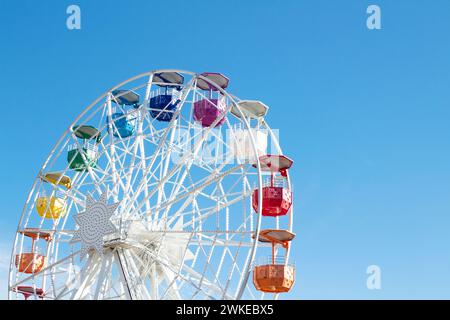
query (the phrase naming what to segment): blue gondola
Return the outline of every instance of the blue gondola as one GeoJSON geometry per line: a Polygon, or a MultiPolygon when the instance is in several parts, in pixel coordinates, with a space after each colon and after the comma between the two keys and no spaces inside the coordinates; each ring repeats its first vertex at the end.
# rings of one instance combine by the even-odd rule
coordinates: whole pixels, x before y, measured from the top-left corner
{"type": "Polygon", "coordinates": [[[135,120],[129,116],[128,116],[122,112],[114,112],[111,117],[114,122],[113,133],[114,137],[124,138],[128,137],[134,134],[135,128],[135,120]]]}
{"type": "Polygon", "coordinates": [[[130,90],[114,90],[112,93],[113,97],[112,101],[121,106],[122,107],[117,109],[111,116],[111,120],[108,116],[108,125],[110,120],[114,123],[112,130],[114,136],[120,138],[125,138],[130,136],[134,134],[135,128],[135,117],[127,113],[126,111],[124,112],[120,109],[126,110],[126,106],[127,107],[139,108],[140,95],[130,90]]]}
{"type": "Polygon", "coordinates": [[[168,122],[172,120],[174,113],[175,113],[180,102],[179,98],[174,93],[177,93],[177,91],[181,90],[181,86],[184,82],[184,78],[181,74],[174,72],[164,72],[155,74],[153,78],[153,82],[160,87],[164,88],[164,90],[153,97],[149,100],[150,112],[151,116],[159,121],[168,122]]]}
{"type": "Polygon", "coordinates": [[[173,99],[173,94],[161,94],[151,98],[150,101],[150,113],[152,117],[160,121],[168,122],[172,119],[175,112],[180,101],[177,99],[173,99]]]}

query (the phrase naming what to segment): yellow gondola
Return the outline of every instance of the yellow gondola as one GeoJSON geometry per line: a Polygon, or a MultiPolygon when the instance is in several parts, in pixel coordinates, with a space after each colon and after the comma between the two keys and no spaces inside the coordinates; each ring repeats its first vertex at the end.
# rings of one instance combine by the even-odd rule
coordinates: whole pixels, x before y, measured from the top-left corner
{"type": "Polygon", "coordinates": [[[40,216],[49,219],[57,219],[64,216],[66,213],[66,202],[63,198],[55,196],[47,196],[43,195],[37,199],[36,210],[40,216]]]}

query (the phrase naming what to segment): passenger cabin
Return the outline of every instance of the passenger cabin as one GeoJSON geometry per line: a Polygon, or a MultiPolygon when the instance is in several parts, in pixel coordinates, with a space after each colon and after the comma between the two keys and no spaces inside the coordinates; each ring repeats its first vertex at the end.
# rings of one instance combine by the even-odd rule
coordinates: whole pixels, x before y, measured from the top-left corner
{"type": "Polygon", "coordinates": [[[48,196],[43,190],[39,195],[36,204],[36,209],[39,215],[40,216],[47,219],[58,219],[65,216],[67,209],[65,195],[60,192],[56,192],[55,195],[48,196]]]}
{"type": "Polygon", "coordinates": [[[261,264],[257,264],[254,268],[253,273],[253,282],[256,289],[266,293],[282,293],[290,291],[295,281],[295,266],[287,263],[285,256],[277,256],[276,253],[277,245],[287,249],[290,243],[296,235],[287,230],[281,230],[267,229],[259,232],[258,241],[272,244],[272,254],[267,261],[261,264]]]}
{"type": "Polygon", "coordinates": [[[85,171],[88,167],[95,168],[97,164],[97,160],[98,150],[97,144],[101,141],[101,134],[95,127],[84,125],[79,126],[74,126],[72,129],[73,134],[78,138],[80,142],[73,144],[68,147],[68,153],[67,160],[69,164],[69,168],[78,171],[85,171]]]}
{"type": "Polygon", "coordinates": [[[159,89],[152,93],[149,104],[150,110],[150,115],[155,119],[159,121],[167,122],[171,121],[175,112],[176,112],[180,102],[180,91],[184,82],[184,77],[180,74],[176,72],[162,72],[154,74],[153,79],[153,83],[159,87],[159,89]]]}
{"type": "MultiPolygon", "coordinates": [[[[261,170],[266,172],[270,172],[270,180],[264,182],[262,193],[262,216],[272,216],[274,217],[286,215],[292,204],[292,192],[287,185],[287,170],[292,166],[293,161],[285,156],[281,155],[267,155],[259,157],[261,170]]],[[[257,213],[260,204],[259,197],[259,190],[257,187],[252,194],[252,204],[253,208],[257,213]]],[[[252,166],[256,167],[256,163],[252,166]]]]}
{"type": "Polygon", "coordinates": [[[41,271],[45,266],[46,260],[45,256],[36,252],[36,242],[41,239],[47,242],[47,247],[52,238],[52,234],[49,232],[40,231],[39,229],[35,228],[29,228],[18,231],[18,232],[26,237],[31,239],[32,242],[31,251],[15,255],[15,265],[19,273],[33,274],[41,271]]]}
{"type": "MultiPolygon", "coordinates": [[[[267,153],[268,137],[267,131],[261,130],[257,127],[248,129],[239,124],[231,133],[231,144],[233,155],[239,160],[246,163],[255,163],[259,157],[267,153]],[[256,154],[252,143],[251,134],[255,140],[256,148],[256,154]]],[[[230,113],[239,118],[255,119],[260,120],[266,115],[268,108],[266,105],[259,101],[243,100],[232,106],[230,113]]]]}
{"type": "MultiPolygon", "coordinates": [[[[47,219],[57,219],[64,216],[66,212],[66,195],[60,190],[56,190],[56,192],[52,192],[50,196],[47,196],[44,190],[39,193],[39,195],[36,204],[36,209],[39,215],[47,219]]],[[[41,176],[41,180],[46,183],[49,183],[57,186],[61,186],[67,189],[71,189],[71,181],[70,177],[66,176],[59,172],[50,172],[52,173],[47,173],[41,176]]]]}
{"type": "Polygon", "coordinates": [[[112,108],[111,115],[107,117],[108,131],[113,134],[114,137],[122,138],[126,138],[132,136],[135,130],[135,122],[136,117],[133,112],[131,112],[127,109],[132,108],[139,108],[140,95],[135,92],[131,90],[114,90],[111,94],[111,101],[115,103],[116,107],[112,108]]]}
{"type": "Polygon", "coordinates": [[[213,125],[217,127],[223,124],[226,120],[226,111],[227,107],[225,103],[225,99],[218,88],[225,89],[229,86],[229,79],[221,73],[212,73],[209,72],[201,74],[197,81],[196,87],[202,91],[195,95],[194,107],[194,120],[202,125],[202,127],[210,127],[213,125]],[[211,83],[217,84],[217,87],[211,83]]]}

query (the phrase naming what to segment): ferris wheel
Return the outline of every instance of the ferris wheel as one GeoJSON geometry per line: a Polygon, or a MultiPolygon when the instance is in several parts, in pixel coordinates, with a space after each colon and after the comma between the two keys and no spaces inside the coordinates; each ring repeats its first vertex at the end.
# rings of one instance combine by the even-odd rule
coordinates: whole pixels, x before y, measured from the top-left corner
{"type": "Polygon", "coordinates": [[[277,298],[279,294],[290,290],[294,284],[295,266],[289,261],[290,245],[295,236],[292,229],[293,217],[292,190],[288,171],[294,162],[282,153],[276,133],[270,128],[265,119],[269,109],[264,103],[254,100],[241,100],[227,91],[229,80],[224,74],[209,72],[199,74],[180,70],[159,70],[142,74],[127,80],[105,92],[80,114],[57,142],[40,170],[26,201],[18,227],[11,257],[9,280],[9,299],[246,299],[277,298]]]}

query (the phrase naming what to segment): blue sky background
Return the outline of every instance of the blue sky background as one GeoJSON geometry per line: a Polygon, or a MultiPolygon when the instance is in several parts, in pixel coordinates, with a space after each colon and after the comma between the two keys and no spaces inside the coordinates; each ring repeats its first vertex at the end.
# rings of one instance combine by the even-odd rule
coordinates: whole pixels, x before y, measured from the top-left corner
{"type": "Polygon", "coordinates": [[[267,120],[271,126],[280,130],[280,137],[285,153],[296,161],[292,172],[295,189],[295,230],[298,235],[292,254],[298,269],[296,286],[284,299],[335,299],[450,298],[450,129],[448,124],[450,113],[450,2],[446,0],[349,1],[300,0],[282,1],[137,1],[22,1],[2,1],[0,8],[0,89],[2,105],[0,175],[0,278],[0,297],[4,297],[9,252],[21,211],[34,178],[54,143],[77,115],[105,89],[138,73],[160,68],[174,68],[195,71],[220,71],[231,78],[230,91],[243,98],[260,99],[271,107],[267,120]],[[82,12],[82,30],[70,32],[66,27],[66,7],[71,4],[80,5],[82,12]],[[366,9],[369,4],[378,4],[382,11],[382,30],[372,32],[366,28],[366,9]],[[380,265],[382,272],[382,290],[367,290],[366,285],[366,267],[372,264],[380,265]]]}

